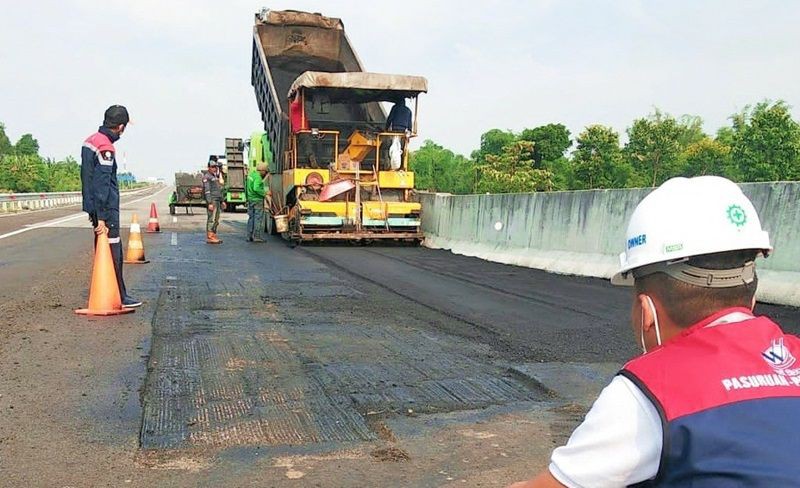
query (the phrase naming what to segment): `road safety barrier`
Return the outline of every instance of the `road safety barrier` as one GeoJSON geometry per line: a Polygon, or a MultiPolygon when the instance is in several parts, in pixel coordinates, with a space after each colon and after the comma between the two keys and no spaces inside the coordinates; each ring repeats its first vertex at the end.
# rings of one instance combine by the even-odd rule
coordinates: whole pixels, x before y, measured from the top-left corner
{"type": "MultiPolygon", "coordinates": [[[[650,192],[650,188],[516,194],[458,195],[422,193],[420,198],[423,204],[422,228],[425,233],[425,245],[432,248],[448,249],[457,254],[473,256],[492,261],[535,268],[557,273],[609,278],[618,267],[618,255],[623,249],[625,229],[631,214],[640,200],[650,192]]],[[[800,183],[796,182],[742,183],[743,192],[753,201],[775,249],[769,259],[759,259],[758,270],[760,281],[758,299],[772,303],[800,306],[800,183]]]]}
{"type": "MultiPolygon", "coordinates": [[[[82,194],[79,192],[26,193],[10,193],[0,194],[0,213],[10,213],[23,211],[45,209],[80,204],[82,201],[82,194]]],[[[125,190],[121,192],[124,194],[136,194],[148,188],[133,190],[125,190]]]]}
{"type": "Polygon", "coordinates": [[[27,210],[43,209],[76,204],[82,202],[81,192],[60,192],[56,193],[20,193],[0,194],[0,212],[15,212],[27,210]]]}

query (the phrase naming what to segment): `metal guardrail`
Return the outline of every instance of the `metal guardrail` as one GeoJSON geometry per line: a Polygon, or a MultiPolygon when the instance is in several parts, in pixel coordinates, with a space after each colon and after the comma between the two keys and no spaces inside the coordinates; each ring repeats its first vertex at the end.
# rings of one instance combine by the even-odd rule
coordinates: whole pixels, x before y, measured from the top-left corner
{"type": "Polygon", "coordinates": [[[80,203],[82,200],[81,192],[55,192],[53,193],[18,193],[0,194],[0,212],[16,212],[26,210],[31,210],[51,208],[80,203]]]}
{"type": "Polygon", "coordinates": [[[63,192],[41,193],[12,193],[0,194],[0,203],[12,201],[20,201],[43,200],[57,198],[68,198],[72,196],[81,196],[81,192],[78,191],[74,192],[63,192]]]}
{"type": "MultiPolygon", "coordinates": [[[[0,213],[19,212],[19,211],[45,209],[78,204],[82,202],[82,194],[79,190],[75,192],[30,193],[8,193],[0,194],[0,213]]],[[[122,194],[131,193],[136,193],[144,190],[144,188],[133,190],[123,190],[122,194]]]]}

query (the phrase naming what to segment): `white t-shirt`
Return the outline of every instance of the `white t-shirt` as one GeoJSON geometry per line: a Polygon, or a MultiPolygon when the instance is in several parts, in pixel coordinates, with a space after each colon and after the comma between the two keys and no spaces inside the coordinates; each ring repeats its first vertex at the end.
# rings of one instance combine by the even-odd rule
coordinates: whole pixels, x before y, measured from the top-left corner
{"type": "Polygon", "coordinates": [[[662,445],[662,430],[660,418],[654,406],[630,380],[617,375],[608,386],[602,391],[583,421],[573,433],[565,446],[557,448],[552,455],[549,470],[556,479],[569,488],[605,488],[628,486],[654,477],[658,470],[662,445]]]}
{"type": "MultiPolygon", "coordinates": [[[[569,488],[602,488],[623,487],[653,478],[658,472],[662,448],[662,429],[660,417],[655,407],[639,388],[624,376],[617,376],[603,390],[582,422],[572,434],[566,445],[555,449],[551,457],[550,472],[556,479],[569,488]]],[[[751,319],[752,315],[739,312],[733,312],[707,325],[709,327],[751,319]]]]}

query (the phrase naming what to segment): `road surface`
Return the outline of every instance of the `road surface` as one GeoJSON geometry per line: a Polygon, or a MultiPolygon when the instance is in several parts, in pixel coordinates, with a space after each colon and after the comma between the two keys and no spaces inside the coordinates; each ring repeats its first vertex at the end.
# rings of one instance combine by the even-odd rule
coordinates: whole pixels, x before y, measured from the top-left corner
{"type": "MultiPolygon", "coordinates": [[[[130,293],[146,303],[133,314],[104,319],[75,316],[71,310],[86,305],[92,237],[85,217],[68,208],[0,220],[0,486],[503,486],[546,465],[551,448],[564,441],[604,382],[637,350],[628,322],[629,290],[613,288],[602,280],[560,276],[414,247],[305,246],[292,249],[276,238],[261,245],[244,241],[244,214],[223,214],[221,247],[204,244],[204,214],[168,216],[165,188],[159,194],[130,197],[123,205],[122,220],[125,227],[134,211],[145,222],[151,200],[158,204],[163,233],[143,235],[149,264],[125,267],[130,293]]],[[[773,316],[796,332],[800,319],[797,309],[762,306],[758,311],[773,316]]]]}

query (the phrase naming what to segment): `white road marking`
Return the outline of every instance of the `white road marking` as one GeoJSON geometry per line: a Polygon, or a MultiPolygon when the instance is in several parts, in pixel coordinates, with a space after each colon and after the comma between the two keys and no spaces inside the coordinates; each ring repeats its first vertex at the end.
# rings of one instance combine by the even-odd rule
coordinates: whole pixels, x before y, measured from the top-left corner
{"type": "MultiPolygon", "coordinates": [[[[2,239],[23,233],[32,230],[49,227],[79,218],[83,217],[88,219],[86,212],[82,212],[67,217],[46,222],[39,224],[30,224],[20,229],[4,234],[0,235],[0,239],[2,239]]],[[[128,202],[122,202],[126,205],[134,204],[146,199],[154,197],[170,187],[165,187],[153,194],[128,202]]]]}
{"type": "Polygon", "coordinates": [[[177,217],[173,216],[172,219],[172,223],[177,223],[177,217]]]}
{"type": "Polygon", "coordinates": [[[171,245],[173,246],[177,246],[177,234],[176,232],[172,232],[171,237],[171,245]]]}

